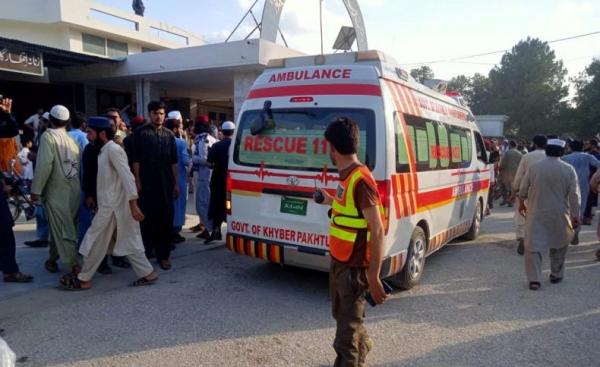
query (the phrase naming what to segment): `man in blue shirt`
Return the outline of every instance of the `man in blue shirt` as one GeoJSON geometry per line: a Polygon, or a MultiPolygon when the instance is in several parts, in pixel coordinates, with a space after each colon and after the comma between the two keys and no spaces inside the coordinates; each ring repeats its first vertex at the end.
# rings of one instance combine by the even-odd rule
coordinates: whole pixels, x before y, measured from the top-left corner
{"type": "MultiPolygon", "coordinates": [[[[585,207],[590,189],[589,181],[590,175],[590,167],[600,167],[600,160],[596,159],[593,155],[589,154],[583,152],[583,143],[580,141],[571,141],[570,143],[571,153],[564,156],[562,159],[574,167],[577,174],[581,195],[581,201],[580,220],[580,222],[584,215],[585,207]]],[[[571,243],[575,245],[579,244],[579,240],[578,236],[580,228],[577,228],[576,233],[571,243]]]]}
{"type": "Polygon", "coordinates": [[[70,124],[70,128],[68,134],[78,145],[80,149],[80,152],[83,152],[86,145],[88,144],[87,135],[83,130],[82,132],[82,127],[85,127],[86,120],[84,115],[80,113],[76,113],[70,124]]]}

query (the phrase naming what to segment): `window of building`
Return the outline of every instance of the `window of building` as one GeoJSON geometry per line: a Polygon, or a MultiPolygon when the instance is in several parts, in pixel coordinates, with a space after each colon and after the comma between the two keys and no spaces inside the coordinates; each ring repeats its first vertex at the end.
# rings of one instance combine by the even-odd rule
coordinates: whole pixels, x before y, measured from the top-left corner
{"type": "Polygon", "coordinates": [[[99,55],[106,56],[106,47],[105,43],[106,41],[104,38],[84,33],[82,35],[83,47],[83,51],[99,55]]]}
{"type": "Polygon", "coordinates": [[[126,57],[128,54],[128,44],[124,42],[121,42],[85,33],[82,34],[83,51],[86,52],[98,55],[112,57],[112,58],[121,57],[126,57]]]}
{"type": "Polygon", "coordinates": [[[115,41],[113,40],[107,39],[107,55],[114,58],[117,57],[126,57],[128,54],[128,47],[127,43],[115,41]]]}

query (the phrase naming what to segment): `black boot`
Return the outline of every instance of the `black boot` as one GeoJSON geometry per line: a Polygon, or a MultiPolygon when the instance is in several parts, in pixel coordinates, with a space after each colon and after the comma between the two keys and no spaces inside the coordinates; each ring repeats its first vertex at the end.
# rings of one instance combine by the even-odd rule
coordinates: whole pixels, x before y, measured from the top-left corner
{"type": "Polygon", "coordinates": [[[519,255],[524,255],[524,239],[520,238],[522,239],[518,239],[518,243],[517,252],[519,255]]]}
{"type": "Polygon", "coordinates": [[[209,244],[213,242],[214,241],[218,241],[222,240],[222,236],[220,230],[217,229],[212,232],[210,236],[204,243],[205,244],[209,244]]]}

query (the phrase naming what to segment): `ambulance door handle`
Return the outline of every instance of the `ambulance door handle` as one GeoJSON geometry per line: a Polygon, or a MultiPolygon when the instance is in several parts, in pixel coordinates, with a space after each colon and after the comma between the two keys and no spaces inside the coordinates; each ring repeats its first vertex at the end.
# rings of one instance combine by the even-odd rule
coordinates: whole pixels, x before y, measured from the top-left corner
{"type": "Polygon", "coordinates": [[[268,194],[272,194],[284,196],[302,197],[305,198],[313,198],[313,192],[300,191],[294,190],[279,189],[269,188],[262,188],[262,193],[268,194]]]}

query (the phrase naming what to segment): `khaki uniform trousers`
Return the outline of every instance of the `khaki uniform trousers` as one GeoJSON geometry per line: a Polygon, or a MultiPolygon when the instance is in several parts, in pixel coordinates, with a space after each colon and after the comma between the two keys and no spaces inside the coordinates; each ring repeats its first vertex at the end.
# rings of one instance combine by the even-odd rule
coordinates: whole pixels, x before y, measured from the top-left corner
{"type": "Polygon", "coordinates": [[[367,268],[351,267],[332,259],[329,276],[331,302],[332,300],[332,313],[337,325],[335,338],[333,346],[337,356],[333,367],[360,366],[365,366],[366,357],[372,346],[372,342],[364,326],[365,307],[366,303],[365,296],[368,286],[366,272],[367,268]]]}

